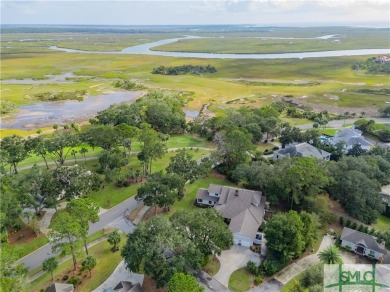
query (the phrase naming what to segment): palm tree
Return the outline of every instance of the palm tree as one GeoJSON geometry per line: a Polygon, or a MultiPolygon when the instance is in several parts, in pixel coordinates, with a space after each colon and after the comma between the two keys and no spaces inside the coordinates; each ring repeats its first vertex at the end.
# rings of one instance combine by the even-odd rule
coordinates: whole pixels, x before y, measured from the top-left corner
{"type": "Polygon", "coordinates": [[[96,259],[92,256],[88,255],[82,263],[82,266],[81,271],[88,270],[91,278],[92,275],[92,270],[96,265],[96,259]]]}
{"type": "Polygon", "coordinates": [[[121,236],[120,235],[117,231],[112,231],[108,236],[108,240],[107,240],[109,244],[113,245],[112,251],[114,252],[118,250],[118,244],[119,244],[121,240],[121,236]]]}
{"type": "Polygon", "coordinates": [[[320,260],[323,264],[342,264],[343,262],[341,257],[340,250],[334,245],[332,245],[327,248],[319,253],[318,256],[320,260]]]}
{"type": "Polygon", "coordinates": [[[51,273],[52,281],[54,284],[54,278],[53,274],[54,270],[58,267],[58,263],[55,257],[53,257],[46,259],[43,263],[43,271],[46,271],[51,273]]]}
{"type": "Polygon", "coordinates": [[[84,162],[86,162],[86,154],[88,151],[88,149],[87,149],[83,147],[83,148],[80,149],[79,152],[84,158],[84,162]]]}

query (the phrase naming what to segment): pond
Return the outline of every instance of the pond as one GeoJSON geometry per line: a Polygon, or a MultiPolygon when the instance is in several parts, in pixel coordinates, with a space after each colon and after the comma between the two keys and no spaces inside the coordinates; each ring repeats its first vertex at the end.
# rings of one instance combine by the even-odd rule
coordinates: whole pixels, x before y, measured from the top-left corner
{"type": "Polygon", "coordinates": [[[12,118],[0,120],[2,129],[37,129],[43,127],[48,127],[58,123],[60,125],[68,123],[85,121],[96,116],[96,113],[107,108],[112,104],[116,104],[124,102],[130,103],[142,96],[143,92],[138,91],[132,92],[125,91],[127,92],[112,92],[94,96],[90,96],[81,101],[70,100],[50,102],[40,102],[30,105],[24,105],[19,107],[19,112],[14,116],[12,118]]]}
{"type": "Polygon", "coordinates": [[[193,110],[183,110],[187,118],[195,118],[199,116],[199,111],[193,110]]]}

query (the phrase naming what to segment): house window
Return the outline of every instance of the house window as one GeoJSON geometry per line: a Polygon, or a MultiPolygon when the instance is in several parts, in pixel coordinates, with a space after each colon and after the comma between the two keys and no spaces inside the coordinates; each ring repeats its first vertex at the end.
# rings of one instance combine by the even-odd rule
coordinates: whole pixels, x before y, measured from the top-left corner
{"type": "Polygon", "coordinates": [[[210,206],[212,203],[212,201],[209,201],[210,206]]]}

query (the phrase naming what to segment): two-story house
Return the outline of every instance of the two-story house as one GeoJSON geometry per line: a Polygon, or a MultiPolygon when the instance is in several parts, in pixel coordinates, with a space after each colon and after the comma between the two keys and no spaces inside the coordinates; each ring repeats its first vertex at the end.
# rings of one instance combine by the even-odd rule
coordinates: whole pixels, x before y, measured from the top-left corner
{"type": "Polygon", "coordinates": [[[229,229],[232,231],[235,244],[249,247],[255,244],[262,244],[262,234],[258,230],[263,220],[265,212],[265,205],[266,199],[261,192],[244,189],[211,184],[208,189],[199,189],[197,193],[196,200],[197,204],[205,206],[212,206],[223,215],[227,224],[229,224],[229,229]]]}

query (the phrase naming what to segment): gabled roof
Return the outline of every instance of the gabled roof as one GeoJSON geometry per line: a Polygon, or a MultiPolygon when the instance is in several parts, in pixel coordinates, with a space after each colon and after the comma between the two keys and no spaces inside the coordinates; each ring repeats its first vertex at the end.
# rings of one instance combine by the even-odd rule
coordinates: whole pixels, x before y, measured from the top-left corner
{"type": "Polygon", "coordinates": [[[368,248],[377,252],[381,253],[385,255],[387,254],[387,250],[386,250],[384,245],[382,244],[378,244],[375,237],[372,236],[368,234],[364,233],[345,227],[344,226],[340,239],[343,240],[350,242],[354,244],[362,244],[368,248]]]}
{"type": "Polygon", "coordinates": [[[74,288],[72,284],[57,283],[53,283],[47,291],[48,292],[73,292],[74,290],[74,288]]]}
{"type": "Polygon", "coordinates": [[[362,131],[353,128],[349,128],[347,129],[343,129],[342,132],[336,132],[336,133],[335,137],[329,139],[329,141],[333,142],[334,144],[341,141],[345,143],[344,144],[348,146],[352,146],[358,144],[362,146],[371,146],[372,144],[365,139],[362,135],[362,131]]]}
{"type": "Polygon", "coordinates": [[[234,233],[239,233],[253,239],[255,239],[258,228],[261,224],[263,220],[265,200],[265,196],[260,199],[264,202],[261,202],[260,207],[252,206],[242,212],[230,220],[229,229],[234,233]]]}
{"type": "Polygon", "coordinates": [[[113,290],[113,291],[124,292],[143,292],[143,290],[140,284],[139,283],[135,284],[131,283],[133,282],[124,281],[120,281],[117,285],[113,290]]]}
{"type": "Polygon", "coordinates": [[[283,157],[314,157],[320,159],[322,159],[331,155],[331,154],[321,149],[319,149],[305,142],[304,143],[294,144],[287,145],[284,149],[280,149],[274,153],[283,157]]]}
{"type": "Polygon", "coordinates": [[[261,202],[261,192],[244,189],[223,186],[220,194],[220,198],[215,208],[223,214],[225,218],[231,219],[250,207],[250,206],[254,206],[252,202],[261,202]]]}
{"type": "Polygon", "coordinates": [[[218,202],[219,198],[214,196],[210,196],[208,191],[209,190],[200,188],[201,189],[198,189],[196,197],[198,199],[206,200],[207,201],[218,202]]]}

